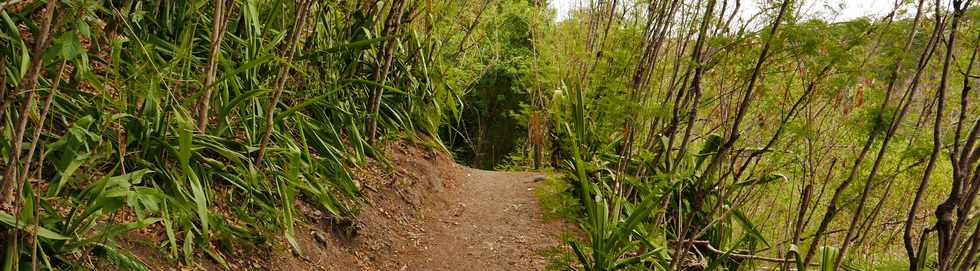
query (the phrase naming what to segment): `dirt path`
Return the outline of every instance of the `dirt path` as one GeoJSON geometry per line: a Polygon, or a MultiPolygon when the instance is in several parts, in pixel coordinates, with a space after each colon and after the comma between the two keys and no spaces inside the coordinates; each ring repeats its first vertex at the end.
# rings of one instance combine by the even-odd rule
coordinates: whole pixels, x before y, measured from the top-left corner
{"type": "Polygon", "coordinates": [[[301,208],[307,222],[297,228],[297,238],[304,253],[303,257],[280,252],[270,263],[259,263],[264,267],[274,270],[386,270],[405,271],[452,270],[478,271],[489,270],[543,270],[550,260],[541,254],[543,250],[561,246],[561,235],[572,229],[571,225],[557,221],[545,221],[534,190],[543,183],[534,181],[546,175],[542,173],[486,171],[468,168],[457,164],[445,153],[417,147],[403,142],[390,145],[388,149],[392,168],[377,162],[370,162],[356,173],[364,188],[363,202],[360,213],[353,222],[356,234],[346,238],[338,237],[337,225],[325,216],[311,208],[301,208]]]}
{"type": "Polygon", "coordinates": [[[542,270],[547,262],[545,258],[539,255],[539,250],[559,244],[554,235],[561,232],[560,225],[543,221],[540,208],[533,194],[534,187],[538,184],[534,179],[545,176],[539,173],[497,172],[465,168],[461,168],[455,173],[459,187],[446,191],[451,206],[427,221],[425,228],[432,231],[423,238],[425,259],[407,267],[412,270],[542,270]]]}

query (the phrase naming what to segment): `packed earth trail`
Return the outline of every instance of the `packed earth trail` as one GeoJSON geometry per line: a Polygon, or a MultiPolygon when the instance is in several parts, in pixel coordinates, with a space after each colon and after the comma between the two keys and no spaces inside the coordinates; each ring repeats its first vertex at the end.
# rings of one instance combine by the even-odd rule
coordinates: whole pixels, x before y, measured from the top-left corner
{"type": "Polygon", "coordinates": [[[468,168],[462,168],[457,174],[461,184],[456,191],[446,191],[456,195],[458,202],[427,223],[429,229],[433,231],[423,239],[427,246],[424,260],[408,266],[411,270],[541,270],[547,262],[539,253],[543,249],[556,245],[553,227],[549,227],[542,218],[541,210],[533,194],[537,181],[543,177],[538,173],[504,172],[487,171],[468,168]]]}
{"type": "Polygon", "coordinates": [[[443,152],[424,148],[402,142],[387,146],[392,167],[386,167],[375,161],[368,163],[358,175],[365,194],[361,212],[353,222],[354,235],[346,237],[345,230],[335,222],[310,209],[303,210],[308,222],[297,229],[297,239],[305,253],[301,256],[278,253],[271,262],[259,263],[264,267],[275,270],[523,270],[544,270],[550,260],[543,251],[562,247],[561,236],[565,233],[574,231],[570,224],[559,221],[545,220],[534,191],[548,175],[544,173],[485,171],[458,165],[443,152]]]}

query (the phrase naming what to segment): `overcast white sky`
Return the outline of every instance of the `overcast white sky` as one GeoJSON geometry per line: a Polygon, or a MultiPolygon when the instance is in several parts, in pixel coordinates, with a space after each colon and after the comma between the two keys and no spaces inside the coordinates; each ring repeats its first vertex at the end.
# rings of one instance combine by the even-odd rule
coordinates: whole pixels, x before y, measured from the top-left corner
{"type": "MultiPolygon", "coordinates": [[[[852,19],[867,15],[884,15],[893,8],[894,0],[809,0],[805,2],[804,11],[808,14],[816,14],[821,17],[829,20],[840,21],[852,19]],[[834,8],[839,12],[836,16],[831,12],[834,8]]],[[[587,2],[587,0],[549,0],[549,5],[557,11],[557,20],[562,20],[567,16],[569,9],[587,2]]],[[[743,0],[744,14],[754,14],[758,12],[759,3],[767,0],[743,0]]]]}

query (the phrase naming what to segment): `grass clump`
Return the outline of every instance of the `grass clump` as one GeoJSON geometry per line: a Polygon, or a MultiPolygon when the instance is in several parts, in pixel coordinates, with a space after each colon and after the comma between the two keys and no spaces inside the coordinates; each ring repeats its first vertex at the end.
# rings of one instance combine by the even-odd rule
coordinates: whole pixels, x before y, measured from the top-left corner
{"type": "Polygon", "coordinates": [[[581,219],[582,207],[579,201],[573,194],[573,186],[565,178],[552,175],[545,178],[535,189],[534,194],[540,205],[545,218],[551,220],[557,219],[572,222],[577,221],[581,219]]]}

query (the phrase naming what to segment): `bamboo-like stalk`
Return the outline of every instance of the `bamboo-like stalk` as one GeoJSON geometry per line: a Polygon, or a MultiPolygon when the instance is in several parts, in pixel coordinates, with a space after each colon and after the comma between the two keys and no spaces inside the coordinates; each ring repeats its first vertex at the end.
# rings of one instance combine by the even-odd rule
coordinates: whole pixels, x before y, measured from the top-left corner
{"type": "MultiPolygon", "coordinates": [[[[386,84],[393,61],[397,42],[397,40],[389,39],[384,41],[377,58],[377,62],[382,69],[375,69],[373,80],[382,85],[386,84]]],[[[374,143],[377,136],[377,121],[380,110],[381,101],[384,94],[384,88],[380,86],[375,86],[372,92],[369,101],[369,109],[366,122],[368,139],[369,143],[374,143]]],[[[396,0],[391,3],[384,28],[382,32],[382,36],[388,37],[399,34],[403,21],[403,12],[404,0],[396,0]]]]}
{"type": "Polygon", "coordinates": [[[43,22],[31,53],[31,59],[30,68],[18,88],[18,92],[26,92],[27,96],[23,102],[18,115],[19,119],[16,125],[13,135],[11,145],[12,154],[3,175],[3,182],[0,186],[0,210],[4,210],[11,211],[12,205],[16,198],[14,195],[14,190],[17,180],[19,180],[17,170],[19,167],[22,144],[26,126],[30,119],[27,111],[32,107],[36,96],[35,89],[42,65],[44,57],[43,53],[47,48],[50,41],[52,25],[56,7],[56,1],[47,1],[45,8],[45,12],[43,16],[43,22]]]}
{"type": "MultiPolygon", "coordinates": [[[[23,175],[18,183],[23,184],[28,181],[28,176],[30,175],[31,165],[40,137],[40,135],[44,129],[44,124],[50,108],[55,96],[58,94],[58,90],[66,67],[67,66],[64,60],[59,66],[58,71],[47,96],[44,101],[44,104],[40,112],[39,118],[35,124],[33,134],[31,138],[31,144],[26,155],[24,169],[19,172],[23,172],[23,175]]],[[[22,191],[23,185],[20,185],[18,189],[18,196],[22,191]]]]}
{"type": "MultiPolygon", "coordinates": [[[[273,89],[273,94],[268,104],[265,108],[265,128],[262,135],[255,163],[258,167],[261,167],[268,143],[269,143],[274,125],[275,111],[279,102],[282,92],[289,75],[289,70],[291,65],[284,65],[280,70],[273,89]]],[[[298,4],[294,26],[292,30],[291,36],[287,44],[287,49],[284,53],[284,58],[287,63],[291,63],[299,43],[300,38],[304,32],[304,27],[309,10],[313,0],[304,0],[298,4]]]]}
{"type": "Polygon", "coordinates": [[[217,59],[220,55],[221,44],[227,28],[227,22],[234,5],[234,1],[214,0],[214,13],[210,49],[205,72],[206,76],[203,85],[204,91],[197,106],[198,112],[198,119],[197,128],[199,132],[204,132],[209,121],[209,110],[211,98],[217,73],[217,59]]]}

